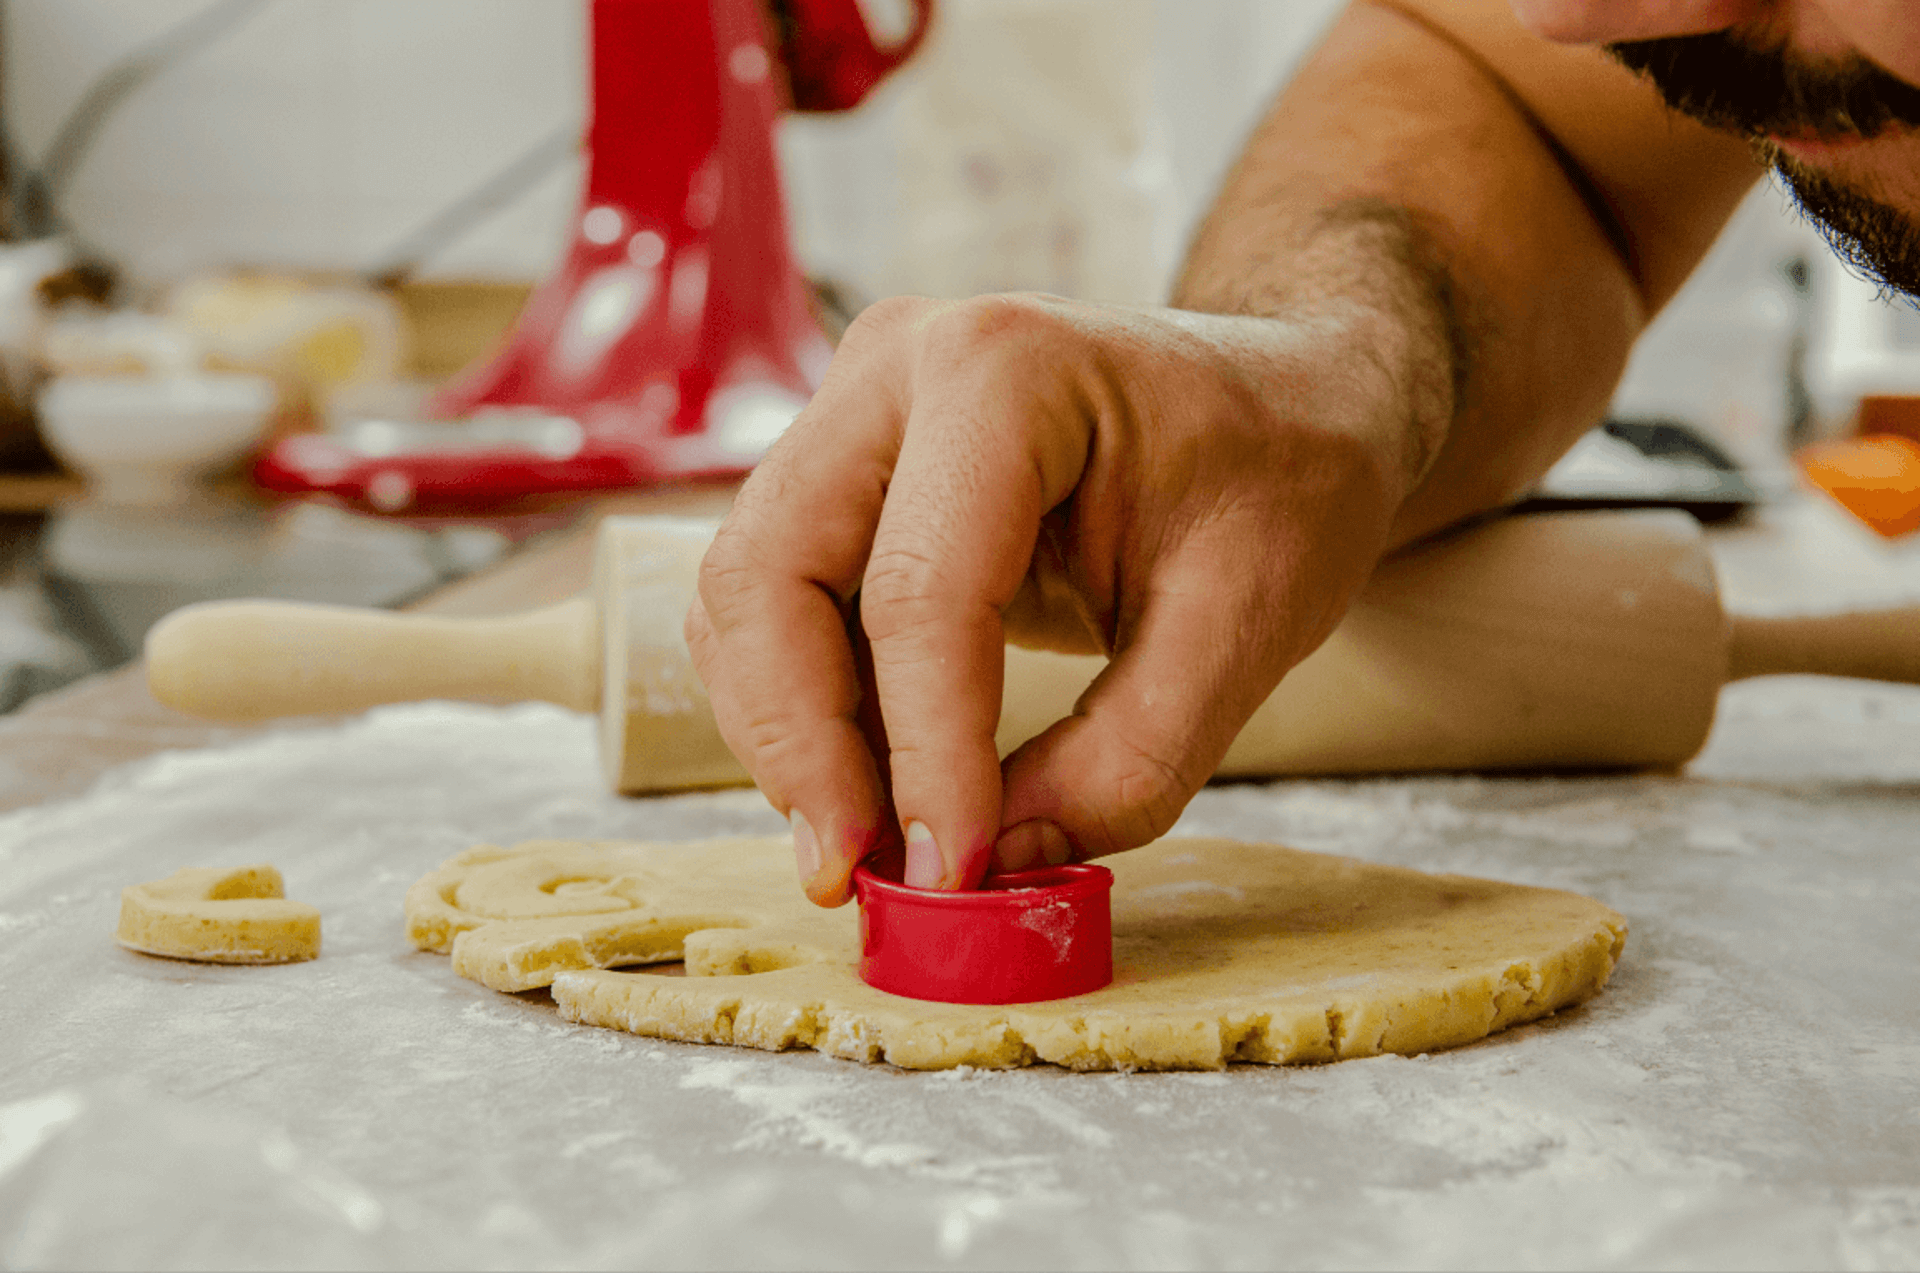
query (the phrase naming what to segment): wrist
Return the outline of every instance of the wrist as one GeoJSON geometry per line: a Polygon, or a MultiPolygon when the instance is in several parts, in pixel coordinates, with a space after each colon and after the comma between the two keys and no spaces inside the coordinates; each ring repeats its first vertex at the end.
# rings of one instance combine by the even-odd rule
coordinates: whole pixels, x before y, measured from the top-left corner
{"type": "Polygon", "coordinates": [[[1245,388],[1245,399],[1268,426],[1302,438],[1317,434],[1333,445],[1318,452],[1361,464],[1389,519],[1423,482],[1445,444],[1453,416],[1454,392],[1451,368],[1420,335],[1395,316],[1349,298],[1329,298],[1298,306],[1281,316],[1199,314],[1175,311],[1174,319],[1207,342],[1245,388]]]}
{"type": "Polygon", "coordinates": [[[1463,294],[1448,264],[1438,230],[1416,213],[1378,199],[1354,199],[1313,213],[1287,250],[1256,249],[1215,232],[1197,246],[1173,299],[1184,310],[1263,323],[1279,376],[1328,390],[1307,418],[1335,421],[1368,441],[1380,455],[1384,476],[1405,499],[1431,471],[1463,406],[1473,353],[1463,294]]]}

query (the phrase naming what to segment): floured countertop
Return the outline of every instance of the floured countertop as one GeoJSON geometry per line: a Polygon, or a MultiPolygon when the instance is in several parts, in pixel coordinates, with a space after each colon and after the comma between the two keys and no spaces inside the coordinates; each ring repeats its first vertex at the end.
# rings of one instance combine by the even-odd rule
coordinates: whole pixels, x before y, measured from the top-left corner
{"type": "Polygon", "coordinates": [[[1179,828],[1583,891],[1626,913],[1635,929],[1613,987],[1589,1006],[1452,1053],[1287,1070],[1246,1067],[1215,1074],[907,1073],[796,1054],[769,1055],[662,1043],[560,1022],[549,1003],[484,991],[404,939],[399,900],[410,881],[469,843],[558,836],[675,839],[782,828],[750,791],[634,802],[598,790],[589,720],[551,708],[406,707],[137,762],[111,773],[86,796],[0,817],[0,1266],[963,1266],[1912,1267],[1920,1253],[1920,690],[1783,679],[1729,690],[1715,741],[1689,776],[1309,782],[1212,788],[1179,828]],[[324,956],[309,965],[208,967],[135,956],[111,942],[119,887],[189,866],[271,861],[325,917],[324,956]]]}
{"type": "MultiPolygon", "coordinates": [[[[590,720],[555,709],[413,706],[260,734],[196,726],[101,681],[0,724],[0,806],[39,800],[0,819],[0,1267],[1504,1267],[1911,1268],[1920,1265],[1920,689],[1788,677],[1730,687],[1709,749],[1684,775],[1411,779],[1220,786],[1201,793],[1177,829],[1581,891],[1625,913],[1634,929],[1612,987],[1587,1006],[1455,1052],[1286,1070],[1245,1067],[1210,1074],[912,1073],[830,1060],[669,1044],[563,1023],[542,996],[498,996],[407,944],[400,897],[413,880],[469,844],[553,837],[683,839],[784,829],[754,792],[627,800],[601,791],[590,720]],[[316,963],[261,968],[201,966],[137,956],[112,943],[119,889],[191,865],[277,864],[292,895],[323,910],[325,950],[316,963]]],[[[1843,603],[1920,596],[1920,557],[1850,539],[1857,574],[1790,557],[1765,522],[1719,541],[1724,586],[1737,605],[1772,612],[1840,591],[1843,603]]],[[[1793,544],[1852,535],[1823,505],[1800,505],[1793,544]]],[[[565,574],[534,560],[524,574],[549,588],[565,574]]]]}

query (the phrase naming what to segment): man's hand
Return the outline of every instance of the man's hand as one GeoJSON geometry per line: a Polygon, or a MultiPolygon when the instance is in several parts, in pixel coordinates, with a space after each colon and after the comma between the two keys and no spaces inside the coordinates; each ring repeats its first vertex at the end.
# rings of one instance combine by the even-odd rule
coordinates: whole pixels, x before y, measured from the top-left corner
{"type": "Polygon", "coordinates": [[[723,734],[774,805],[792,816],[803,881],[816,902],[842,903],[855,862],[904,836],[910,883],[951,888],[974,885],[994,858],[1009,868],[1138,846],[1166,829],[1282,674],[1326,636],[1385,549],[1522,494],[1604,410],[1635,334],[1690,270],[1758,172],[1743,143],[1669,115],[1654,92],[1596,51],[1550,46],[1518,25],[1504,0],[1353,0],[1257,128],[1193,245],[1172,311],[1119,310],[1030,296],[883,303],[854,324],[818,395],[749,480],[708,556],[686,632],[723,734]],[[993,744],[1006,639],[1113,656],[1077,710],[999,764],[993,744]]]}
{"type": "Polygon", "coordinates": [[[972,888],[995,859],[1005,870],[1117,852],[1163,834],[1280,677],[1327,636],[1383,551],[1394,515],[1434,447],[1416,426],[1397,359],[1372,344],[1386,328],[1357,307],[1328,306],[1294,320],[1100,308],[1036,295],[957,301],[890,300],[866,312],[848,333],[818,395],[749,479],[706,559],[686,634],[723,735],[773,804],[792,818],[803,885],[817,903],[843,903],[856,862],[903,835],[911,885],[972,888]],[[994,747],[1006,641],[1112,656],[1075,711],[1000,763],[994,747]]]}

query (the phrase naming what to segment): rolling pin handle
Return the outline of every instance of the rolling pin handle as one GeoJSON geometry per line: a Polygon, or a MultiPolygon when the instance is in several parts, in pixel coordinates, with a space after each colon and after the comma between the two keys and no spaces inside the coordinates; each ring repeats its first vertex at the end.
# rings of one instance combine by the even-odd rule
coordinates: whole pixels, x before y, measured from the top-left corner
{"type": "Polygon", "coordinates": [[[1729,681],[1764,675],[1807,674],[1849,677],[1920,685],[1920,607],[1909,607],[1820,615],[1734,616],[1729,619],[1729,681]]]}
{"type": "Polygon", "coordinates": [[[546,701],[583,711],[597,710],[600,697],[600,642],[598,606],[584,595],[540,610],[503,618],[444,618],[341,607],[266,601],[212,602],[189,606],[168,615],[147,635],[146,654],[149,687],[161,703],[199,717],[227,721],[257,721],[289,716],[348,713],[383,704],[433,699],[485,702],[546,701]]]}

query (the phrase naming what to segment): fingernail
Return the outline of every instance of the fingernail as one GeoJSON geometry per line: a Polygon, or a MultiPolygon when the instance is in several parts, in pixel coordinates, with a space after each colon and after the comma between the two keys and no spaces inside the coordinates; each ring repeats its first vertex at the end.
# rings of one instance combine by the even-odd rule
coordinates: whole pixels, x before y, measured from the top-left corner
{"type": "Polygon", "coordinates": [[[1008,873],[1036,868],[1042,864],[1057,866],[1073,860],[1072,844],[1057,825],[1044,819],[1031,819],[1003,832],[995,844],[995,859],[999,870],[1008,873]]]}
{"type": "Polygon", "coordinates": [[[804,815],[796,808],[791,811],[789,818],[799,876],[803,887],[812,884],[820,872],[823,864],[821,849],[818,838],[804,815]]]}
{"type": "Polygon", "coordinates": [[[915,821],[907,823],[905,838],[906,848],[906,861],[904,881],[909,887],[940,888],[946,875],[946,865],[931,831],[922,823],[915,821]]]}

